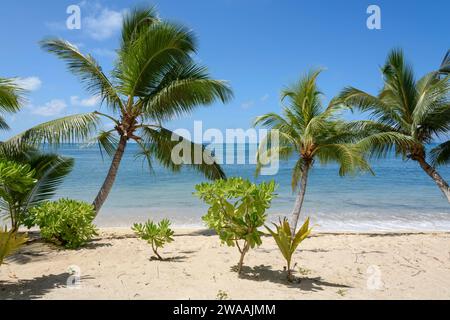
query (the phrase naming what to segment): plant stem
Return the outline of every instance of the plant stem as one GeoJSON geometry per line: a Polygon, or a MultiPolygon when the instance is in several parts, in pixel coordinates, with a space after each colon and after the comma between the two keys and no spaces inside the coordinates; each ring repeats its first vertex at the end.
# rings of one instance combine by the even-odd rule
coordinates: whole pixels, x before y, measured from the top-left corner
{"type": "Polygon", "coordinates": [[[243,250],[242,248],[240,259],[238,265],[238,274],[241,274],[244,258],[246,254],[249,250],[250,247],[248,242],[246,240],[243,248],[243,250]]]}
{"type": "Polygon", "coordinates": [[[151,245],[152,247],[152,249],[155,255],[157,256],[158,260],[163,260],[163,259],[159,254],[157,251],[157,248],[155,247],[153,241],[151,245]]]}

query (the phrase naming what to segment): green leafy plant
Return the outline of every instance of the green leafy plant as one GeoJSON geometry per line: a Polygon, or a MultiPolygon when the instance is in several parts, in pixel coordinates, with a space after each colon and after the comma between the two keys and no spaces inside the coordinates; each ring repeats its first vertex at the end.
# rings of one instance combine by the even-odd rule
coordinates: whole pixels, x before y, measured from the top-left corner
{"type": "Polygon", "coordinates": [[[285,217],[282,222],[280,219],[279,224],[274,224],[275,228],[275,231],[271,230],[269,227],[265,226],[268,231],[273,237],[276,242],[279,249],[283,256],[286,260],[287,264],[287,277],[288,281],[293,281],[291,265],[292,257],[300,243],[308,237],[312,230],[309,226],[309,218],[307,218],[302,227],[297,231],[299,232],[293,234],[291,231],[291,227],[287,219],[285,217]]]}
{"type": "Polygon", "coordinates": [[[164,260],[158,253],[158,249],[163,247],[167,243],[172,242],[174,233],[172,229],[170,229],[171,222],[167,219],[163,219],[157,224],[150,220],[143,224],[141,223],[135,223],[132,228],[138,237],[142,239],[147,241],[151,246],[154,253],[159,260],[164,260]]]}
{"type": "Polygon", "coordinates": [[[32,148],[23,149],[19,151],[7,148],[0,143],[0,216],[5,216],[10,219],[12,231],[17,231],[21,225],[25,225],[29,228],[33,226],[28,217],[28,210],[41,203],[50,199],[55,193],[58,187],[66,176],[72,171],[74,160],[54,154],[42,153],[32,148]]]}
{"type": "Polygon", "coordinates": [[[4,118],[4,114],[10,113],[16,113],[21,109],[23,100],[24,90],[17,85],[16,79],[6,78],[0,77],[0,130],[8,130],[9,127],[4,118]]]}
{"type": "Polygon", "coordinates": [[[229,246],[236,246],[240,253],[240,259],[238,265],[238,273],[241,272],[245,255],[252,248],[261,245],[263,232],[257,230],[264,225],[266,218],[265,212],[270,206],[276,186],[274,182],[262,183],[258,185],[250,182],[241,178],[231,178],[226,180],[217,180],[211,183],[201,183],[196,186],[196,195],[210,206],[207,213],[203,218],[207,225],[218,233],[221,241],[229,246]]]}
{"type": "Polygon", "coordinates": [[[229,298],[229,296],[227,292],[223,290],[219,290],[216,296],[216,299],[219,300],[228,300],[229,298]]]}
{"type": "Polygon", "coordinates": [[[25,244],[28,239],[26,235],[20,235],[16,232],[12,230],[8,231],[6,227],[3,230],[0,229],[0,265],[4,264],[3,263],[5,258],[17,251],[23,244],[25,244]]]}
{"type": "Polygon", "coordinates": [[[34,187],[37,181],[34,177],[35,172],[32,170],[30,165],[26,164],[20,164],[12,161],[2,160],[0,163],[0,207],[4,213],[8,214],[11,222],[12,231],[17,231],[19,225],[20,215],[23,210],[27,196],[34,187]]]}
{"type": "Polygon", "coordinates": [[[41,237],[46,240],[63,246],[69,249],[75,249],[84,245],[97,234],[96,228],[92,222],[95,216],[94,207],[87,203],[69,199],[60,199],[53,202],[48,201],[30,210],[30,218],[33,219],[33,223],[40,227],[41,237]]]}

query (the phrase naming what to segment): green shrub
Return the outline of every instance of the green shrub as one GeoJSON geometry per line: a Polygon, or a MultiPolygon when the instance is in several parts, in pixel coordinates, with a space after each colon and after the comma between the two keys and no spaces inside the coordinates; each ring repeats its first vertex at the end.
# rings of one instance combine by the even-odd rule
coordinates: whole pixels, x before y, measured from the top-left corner
{"type": "Polygon", "coordinates": [[[158,249],[163,247],[167,243],[172,242],[174,233],[170,228],[171,222],[167,219],[163,219],[157,224],[150,220],[148,220],[145,224],[139,223],[135,223],[132,228],[138,237],[142,239],[147,241],[151,246],[154,253],[160,261],[164,259],[158,254],[158,249]]]}
{"type": "Polygon", "coordinates": [[[240,259],[238,265],[238,273],[241,272],[245,255],[252,248],[261,245],[263,232],[257,230],[264,225],[266,218],[265,212],[270,206],[276,186],[274,182],[255,184],[241,178],[231,178],[226,180],[219,180],[209,183],[202,183],[196,186],[196,195],[210,206],[207,213],[203,218],[207,225],[218,233],[221,241],[229,246],[236,246],[240,253],[240,259]]]}
{"type": "Polygon", "coordinates": [[[70,249],[75,249],[81,247],[94,237],[97,233],[96,227],[92,223],[95,216],[95,212],[93,206],[84,202],[68,199],[61,199],[53,202],[46,202],[30,210],[30,216],[34,224],[40,228],[42,238],[46,240],[63,246],[70,249]]]}
{"type": "Polygon", "coordinates": [[[11,223],[12,231],[17,231],[20,225],[20,221],[22,217],[22,213],[26,210],[27,201],[26,201],[30,193],[36,185],[35,172],[29,164],[21,164],[11,161],[1,159],[0,164],[0,214],[8,215],[11,223]]]}
{"type": "Polygon", "coordinates": [[[24,235],[18,235],[14,230],[9,231],[8,232],[6,226],[4,230],[0,229],[0,265],[2,265],[5,258],[12,254],[16,251],[29,239],[24,235]]]}
{"type": "Polygon", "coordinates": [[[274,224],[275,228],[275,232],[266,226],[266,228],[273,237],[278,245],[279,249],[283,256],[286,260],[287,264],[287,277],[288,281],[292,281],[292,276],[291,263],[292,257],[298,246],[302,241],[308,237],[312,230],[309,226],[309,218],[307,218],[303,225],[296,234],[292,233],[291,227],[287,219],[284,217],[283,221],[280,220],[279,224],[274,224]]]}

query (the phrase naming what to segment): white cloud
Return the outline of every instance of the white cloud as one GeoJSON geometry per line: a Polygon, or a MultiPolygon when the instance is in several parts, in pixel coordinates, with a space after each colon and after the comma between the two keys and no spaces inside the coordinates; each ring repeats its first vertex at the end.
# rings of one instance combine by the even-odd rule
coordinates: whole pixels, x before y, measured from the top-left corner
{"type": "Polygon", "coordinates": [[[25,90],[32,91],[38,90],[41,87],[42,83],[42,82],[38,77],[32,76],[33,77],[18,78],[14,81],[17,85],[18,86],[25,90]]]}
{"type": "Polygon", "coordinates": [[[92,15],[87,17],[82,20],[82,29],[85,29],[88,35],[92,38],[96,40],[104,40],[109,38],[121,29],[124,11],[117,11],[111,10],[107,8],[102,8],[96,11],[92,15]]]}
{"type": "Polygon", "coordinates": [[[35,108],[32,108],[32,113],[37,115],[44,116],[52,116],[60,114],[67,106],[64,100],[57,99],[53,99],[45,104],[46,105],[35,108]]]}
{"type": "Polygon", "coordinates": [[[70,102],[72,106],[92,107],[98,105],[101,101],[101,97],[99,96],[93,96],[89,98],[81,99],[77,96],[71,96],[70,98],[70,102]]]}
{"type": "Polygon", "coordinates": [[[267,101],[270,96],[268,95],[270,94],[266,94],[264,95],[260,98],[261,103],[262,102],[263,102],[267,101]]]}
{"type": "Polygon", "coordinates": [[[245,109],[247,109],[253,107],[255,103],[253,100],[249,100],[251,101],[247,101],[241,104],[241,107],[245,109]]]}

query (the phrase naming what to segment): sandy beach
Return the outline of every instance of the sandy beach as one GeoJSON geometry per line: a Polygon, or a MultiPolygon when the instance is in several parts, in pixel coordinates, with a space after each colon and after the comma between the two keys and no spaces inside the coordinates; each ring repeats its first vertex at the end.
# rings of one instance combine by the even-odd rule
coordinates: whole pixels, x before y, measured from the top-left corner
{"type": "Polygon", "coordinates": [[[34,239],[21,250],[0,267],[0,299],[221,299],[450,299],[450,233],[376,233],[372,234],[328,233],[315,234],[304,242],[294,257],[297,283],[286,283],[282,258],[273,240],[265,236],[262,246],[250,252],[246,259],[242,277],[232,270],[238,259],[237,249],[221,245],[217,236],[206,230],[177,230],[175,240],[160,252],[167,261],[158,261],[151,259],[151,251],[147,243],[136,238],[128,228],[101,229],[99,236],[85,248],[78,250],[62,250],[34,239]],[[67,285],[70,271],[79,272],[80,280],[77,285],[67,285]]]}

